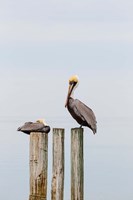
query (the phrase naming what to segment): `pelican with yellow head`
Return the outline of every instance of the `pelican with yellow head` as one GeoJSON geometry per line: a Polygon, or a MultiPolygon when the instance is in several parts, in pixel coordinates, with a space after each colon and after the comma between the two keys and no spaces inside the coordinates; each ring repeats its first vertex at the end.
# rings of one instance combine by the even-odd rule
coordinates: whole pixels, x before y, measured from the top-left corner
{"type": "Polygon", "coordinates": [[[95,115],[91,108],[90,108],[83,103],[79,100],[78,99],[74,99],[73,96],[74,91],[78,85],[79,83],[79,79],[77,75],[73,75],[75,76],[71,76],[69,80],[69,85],[67,97],[65,105],[72,116],[80,125],[80,127],[85,126],[89,127],[93,132],[95,134],[97,130],[97,124],[95,115]]]}
{"type": "Polygon", "coordinates": [[[19,131],[23,132],[27,134],[30,134],[32,132],[40,132],[49,133],[50,129],[50,126],[47,125],[44,119],[39,119],[35,122],[27,122],[22,126],[17,129],[17,131],[19,131]]]}

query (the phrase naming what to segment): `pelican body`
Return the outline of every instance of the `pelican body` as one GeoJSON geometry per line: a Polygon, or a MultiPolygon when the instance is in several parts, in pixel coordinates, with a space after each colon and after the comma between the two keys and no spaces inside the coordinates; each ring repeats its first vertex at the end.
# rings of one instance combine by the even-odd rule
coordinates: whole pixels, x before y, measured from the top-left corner
{"type": "Polygon", "coordinates": [[[32,132],[40,132],[49,133],[50,131],[50,127],[45,123],[43,119],[40,119],[35,122],[27,122],[22,126],[17,129],[17,131],[19,131],[23,132],[27,134],[30,134],[32,132]]]}
{"type": "Polygon", "coordinates": [[[65,106],[68,110],[74,119],[82,126],[79,127],[85,126],[89,127],[93,132],[95,134],[97,130],[97,128],[96,124],[97,124],[95,115],[91,108],[90,108],[80,101],[81,100],[75,99],[73,98],[73,94],[74,90],[78,85],[79,81],[77,75],[73,76],[69,79],[69,86],[68,93],[65,106]]]}

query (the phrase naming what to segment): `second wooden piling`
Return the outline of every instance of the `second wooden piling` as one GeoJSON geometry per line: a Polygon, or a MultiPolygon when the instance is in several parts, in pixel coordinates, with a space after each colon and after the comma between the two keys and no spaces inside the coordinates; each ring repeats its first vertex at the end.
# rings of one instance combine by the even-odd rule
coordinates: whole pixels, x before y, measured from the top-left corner
{"type": "Polygon", "coordinates": [[[71,129],[71,200],[83,200],[84,198],[84,165],[83,148],[83,128],[73,128],[75,129],[71,129]]]}
{"type": "Polygon", "coordinates": [[[60,129],[54,128],[53,131],[53,172],[52,176],[51,193],[51,200],[63,200],[64,192],[64,129],[60,129]]]}

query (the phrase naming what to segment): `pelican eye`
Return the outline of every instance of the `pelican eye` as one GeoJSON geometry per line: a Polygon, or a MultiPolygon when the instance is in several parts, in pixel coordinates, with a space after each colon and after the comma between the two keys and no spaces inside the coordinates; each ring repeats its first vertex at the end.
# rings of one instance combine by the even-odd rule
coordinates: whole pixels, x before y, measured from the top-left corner
{"type": "Polygon", "coordinates": [[[72,85],[76,85],[78,83],[75,81],[70,81],[69,84],[72,85]]]}

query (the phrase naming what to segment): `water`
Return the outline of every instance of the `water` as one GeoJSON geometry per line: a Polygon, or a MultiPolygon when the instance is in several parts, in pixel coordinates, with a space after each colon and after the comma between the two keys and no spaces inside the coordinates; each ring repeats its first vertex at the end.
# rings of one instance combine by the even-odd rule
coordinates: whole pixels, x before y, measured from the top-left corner
{"type": "MultiPolygon", "coordinates": [[[[130,119],[99,119],[98,129],[98,133],[94,136],[89,129],[85,128],[84,133],[84,175],[85,183],[84,188],[85,200],[113,200],[132,200],[133,198],[132,186],[133,174],[133,153],[132,120],[130,119]]],[[[25,134],[16,131],[16,129],[26,121],[27,117],[4,116],[0,118],[0,132],[1,136],[0,143],[0,199],[4,200],[13,199],[17,199],[21,200],[28,199],[29,193],[29,136],[25,134]]],[[[47,120],[52,127],[65,127],[66,132],[65,133],[65,200],[70,200],[70,128],[78,125],[70,118],[59,117],[54,118],[50,117],[47,120]]],[[[49,149],[48,178],[48,199],[50,199],[50,192],[52,164],[52,131],[49,135],[49,149]]]]}

